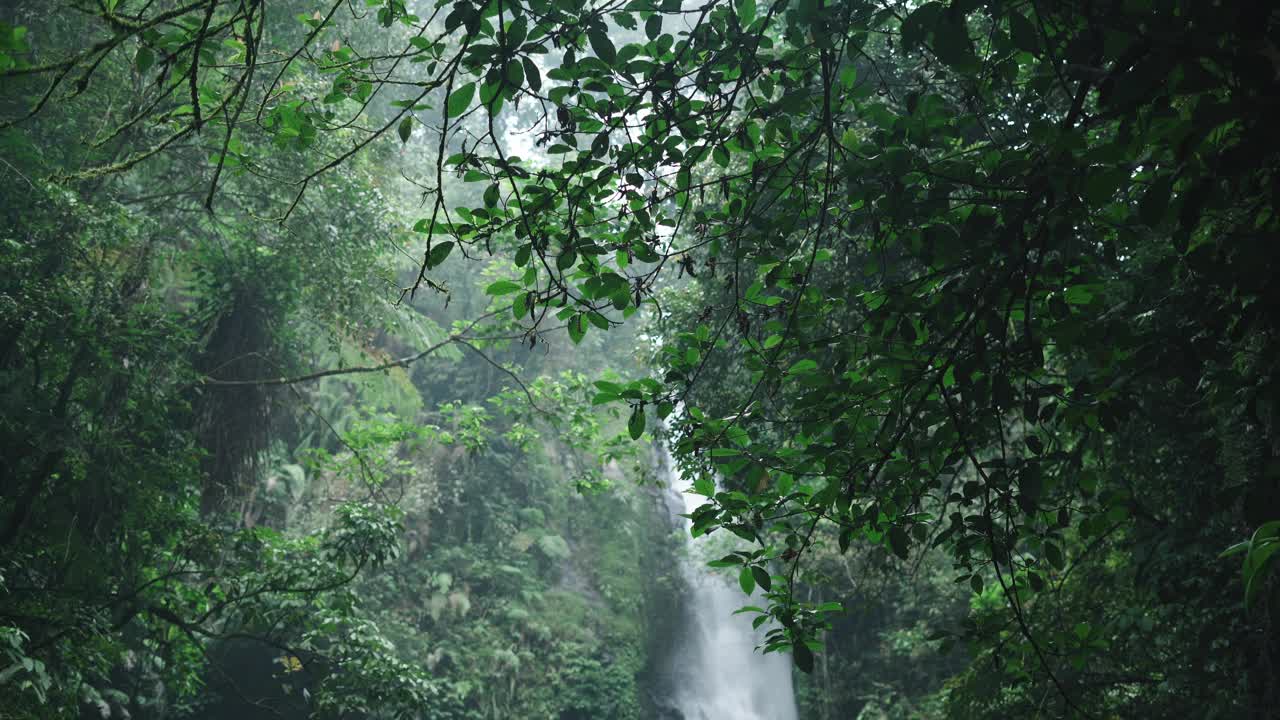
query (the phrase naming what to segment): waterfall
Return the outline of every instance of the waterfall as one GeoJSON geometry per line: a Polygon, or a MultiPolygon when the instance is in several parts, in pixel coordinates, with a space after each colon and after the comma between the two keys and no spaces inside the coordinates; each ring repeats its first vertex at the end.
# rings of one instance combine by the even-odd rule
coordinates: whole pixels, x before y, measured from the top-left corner
{"type": "MultiPolygon", "coordinates": [[[[670,706],[678,720],[796,720],[797,715],[791,677],[791,659],[789,655],[776,653],[765,655],[754,649],[763,642],[764,629],[752,630],[750,614],[732,615],[733,611],[747,604],[763,604],[746,597],[732,581],[706,567],[707,559],[688,532],[690,524],[686,518],[677,518],[688,546],[682,569],[689,591],[678,642],[670,662],[671,689],[670,706]]],[[[692,484],[680,476],[669,455],[664,448],[659,467],[668,488],[667,506],[673,516],[691,512],[701,504],[700,497],[689,493],[692,484]]]]}

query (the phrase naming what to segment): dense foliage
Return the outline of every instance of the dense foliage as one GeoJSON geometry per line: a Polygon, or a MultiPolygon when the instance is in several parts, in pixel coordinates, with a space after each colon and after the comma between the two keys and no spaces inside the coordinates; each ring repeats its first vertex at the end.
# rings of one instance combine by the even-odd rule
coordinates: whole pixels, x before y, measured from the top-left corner
{"type": "Polygon", "coordinates": [[[1280,548],[1278,201],[1280,153],[1280,14],[1264,3],[784,0],[542,0],[444,1],[67,0],[64,13],[21,2],[0,12],[2,193],[0,563],[0,687],[20,717],[87,706],[159,717],[258,707],[335,717],[645,717],[664,610],[677,594],[666,524],[619,468],[646,462],[640,438],[663,436],[705,504],[691,516],[694,536],[730,532],[754,544],[715,562],[765,599],[749,613],[771,627],[763,651],[789,651],[807,678],[799,694],[805,717],[1267,717],[1280,699],[1275,554],[1280,548]],[[266,658],[264,690],[240,692],[245,657],[266,658]]]}

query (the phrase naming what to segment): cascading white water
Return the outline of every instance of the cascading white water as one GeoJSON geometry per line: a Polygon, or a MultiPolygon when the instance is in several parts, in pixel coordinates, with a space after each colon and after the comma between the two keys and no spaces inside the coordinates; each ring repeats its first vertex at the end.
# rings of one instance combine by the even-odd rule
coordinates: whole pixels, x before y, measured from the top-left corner
{"type": "MultiPolygon", "coordinates": [[[[763,631],[752,630],[750,614],[732,615],[733,611],[752,602],[729,580],[706,567],[706,559],[688,533],[689,522],[681,518],[689,551],[683,570],[690,594],[679,641],[672,659],[672,706],[684,720],[796,720],[797,714],[791,677],[791,660],[787,654],[761,654],[755,648],[762,643],[763,631]]],[[[689,513],[701,504],[701,498],[688,492],[692,485],[679,476],[670,457],[665,456],[662,463],[669,490],[668,505],[673,514],[689,513]]]]}

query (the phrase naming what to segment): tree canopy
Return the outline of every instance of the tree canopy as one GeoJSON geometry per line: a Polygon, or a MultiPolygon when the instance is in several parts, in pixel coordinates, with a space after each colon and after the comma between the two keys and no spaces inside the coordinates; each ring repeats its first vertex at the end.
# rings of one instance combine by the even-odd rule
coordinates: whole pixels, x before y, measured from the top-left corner
{"type": "MultiPolygon", "coordinates": [[[[857,583],[832,577],[835,557],[863,551],[908,573],[924,561],[973,593],[973,612],[919,640],[967,647],[973,661],[949,682],[950,716],[1168,717],[1195,706],[1216,717],[1266,716],[1278,698],[1274,554],[1280,547],[1279,308],[1280,14],[1265,3],[1128,0],[1122,2],[783,0],[535,0],[447,1],[69,0],[63,13],[21,3],[0,12],[0,116],[9,226],[23,230],[6,248],[0,369],[40,392],[5,405],[0,553],[19,566],[58,551],[38,529],[63,526],[33,512],[72,473],[88,485],[105,466],[145,479],[146,493],[127,490],[132,513],[184,491],[201,496],[178,532],[121,520],[152,556],[131,570],[154,582],[204,513],[237,497],[262,445],[225,435],[226,418],[270,416],[288,389],[354,368],[282,362],[303,339],[278,323],[298,313],[346,338],[377,327],[385,305],[458,294],[458,267],[497,260],[469,321],[369,368],[405,368],[441,346],[482,354],[490,342],[588,347],[594,335],[631,332],[651,357],[627,377],[598,375],[584,396],[548,398],[522,385],[509,401],[582,424],[595,405],[614,410],[630,439],[664,436],[705,504],[692,514],[692,534],[731,533],[753,544],[718,561],[766,601],[747,610],[772,627],[764,651],[788,651],[807,673],[845,621],[857,583]],[[212,267],[238,269],[182,279],[169,299],[142,292],[152,254],[224,253],[212,267]],[[416,270],[383,288],[381,303],[363,286],[386,236],[414,257],[416,270]],[[161,243],[126,220],[157,207],[190,220],[186,240],[161,243]],[[393,182],[411,183],[421,202],[411,227],[394,227],[380,195],[393,182]],[[168,328],[165,304],[190,304],[206,325],[168,328]],[[181,332],[203,348],[187,367],[165,362],[181,332]],[[101,421],[69,420],[94,392],[101,421]],[[192,437],[167,431],[186,412],[197,418],[192,437]],[[115,200],[80,208],[77,198],[104,191],[115,200]],[[83,387],[80,380],[111,367],[111,381],[83,387]],[[214,302],[180,288],[225,288],[214,302]]],[[[199,641],[205,619],[254,587],[319,588],[391,558],[395,513],[353,505],[310,540],[254,537],[251,543],[301,543],[277,552],[290,563],[231,569],[243,593],[173,583],[174,601],[121,610],[103,623],[121,631],[142,611],[199,641]]],[[[432,702],[416,667],[366,665],[367,691],[415,708],[432,702]]],[[[298,625],[316,607],[274,608],[298,625]]]]}

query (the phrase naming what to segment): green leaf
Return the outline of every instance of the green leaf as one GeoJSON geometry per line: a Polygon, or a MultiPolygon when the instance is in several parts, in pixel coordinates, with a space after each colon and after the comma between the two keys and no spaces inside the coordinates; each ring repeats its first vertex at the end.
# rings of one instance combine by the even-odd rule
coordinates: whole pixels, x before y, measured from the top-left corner
{"type": "Polygon", "coordinates": [[[890,528],[888,535],[891,547],[894,553],[899,557],[904,560],[908,558],[910,541],[908,535],[900,526],[895,525],[890,528]]]}
{"type": "Polygon", "coordinates": [[[492,283],[486,288],[485,293],[491,296],[499,296],[509,294],[521,290],[522,286],[514,281],[508,280],[499,280],[492,283]]]}
{"type": "Polygon", "coordinates": [[[629,13],[622,12],[618,13],[613,13],[611,16],[614,21],[620,26],[629,30],[634,30],[637,28],[634,17],[629,13]]]}
{"type": "Polygon", "coordinates": [[[529,311],[529,303],[534,293],[525,293],[523,294],[518,294],[513,301],[511,308],[512,316],[517,320],[523,318],[529,311]]]}
{"type": "Polygon", "coordinates": [[[527,57],[522,59],[524,74],[524,78],[531,89],[535,92],[539,92],[542,87],[542,81],[540,73],[535,63],[527,57]]]}
{"type": "Polygon", "coordinates": [[[1064,299],[1068,304],[1075,305],[1088,305],[1093,299],[1094,295],[1088,287],[1078,285],[1070,288],[1064,293],[1064,299]]]}
{"type": "Polygon", "coordinates": [[[939,2],[925,2],[915,9],[903,20],[900,31],[903,50],[911,50],[919,46],[924,42],[927,32],[946,21],[944,17],[945,9],[939,2]]]}
{"type": "Polygon", "coordinates": [[[1164,177],[1153,183],[1146,192],[1139,203],[1139,217],[1143,224],[1153,227],[1160,225],[1168,209],[1172,190],[1172,177],[1164,177]]]}
{"type": "Polygon", "coordinates": [[[1040,438],[1034,435],[1029,435],[1025,438],[1025,442],[1030,450],[1037,456],[1042,455],[1044,451],[1043,443],[1040,438]]]}
{"type": "Polygon", "coordinates": [[[453,241],[444,241],[434,245],[428,254],[427,263],[428,269],[438,267],[449,256],[453,249],[455,244],[453,241]]]}
{"type": "Polygon", "coordinates": [[[567,330],[571,340],[575,344],[579,344],[585,335],[587,326],[584,317],[580,314],[574,316],[568,321],[567,330]]]}
{"type": "Polygon", "coordinates": [[[515,89],[519,89],[523,86],[525,77],[524,67],[522,63],[512,58],[506,65],[504,69],[504,76],[508,84],[515,89]]]}
{"type": "Polygon", "coordinates": [[[1046,543],[1044,549],[1046,557],[1050,563],[1055,569],[1060,570],[1065,569],[1065,560],[1061,550],[1055,545],[1051,543],[1046,543]]]}
{"type": "Polygon", "coordinates": [[[939,23],[934,27],[933,50],[940,60],[954,68],[962,70],[973,66],[976,62],[971,42],[963,17],[952,18],[947,15],[947,19],[939,23]]]}
{"type": "Polygon", "coordinates": [[[1031,465],[1025,468],[1019,479],[1020,502],[1025,503],[1024,511],[1033,512],[1043,493],[1043,479],[1038,471],[1038,466],[1031,465]]]}
{"type": "Polygon", "coordinates": [[[1272,538],[1262,542],[1255,541],[1246,559],[1246,571],[1245,604],[1246,608],[1251,608],[1265,585],[1269,572],[1269,567],[1280,548],[1280,543],[1272,538]]]}
{"type": "Polygon", "coordinates": [[[748,595],[752,594],[756,586],[756,582],[752,566],[744,566],[739,573],[738,579],[740,586],[744,593],[748,595]]]}
{"type": "Polygon", "coordinates": [[[568,248],[557,257],[556,262],[557,269],[561,271],[565,271],[573,267],[577,260],[577,254],[572,248],[568,248]]]}
{"type": "Polygon", "coordinates": [[[591,144],[591,149],[592,155],[598,158],[604,156],[608,151],[610,138],[608,131],[602,131],[596,135],[591,144]]]}
{"type": "Polygon", "coordinates": [[[780,335],[771,335],[764,341],[763,346],[764,349],[770,349],[778,345],[783,341],[783,337],[780,335]]]}
{"type": "Polygon", "coordinates": [[[694,480],[694,492],[705,497],[710,497],[715,494],[715,485],[712,479],[704,475],[701,475],[694,480]]]}
{"type": "Polygon", "coordinates": [[[812,651],[802,642],[793,643],[792,652],[797,668],[807,674],[812,672],[814,668],[814,657],[812,651]]]}
{"type": "Polygon", "coordinates": [[[653,13],[647,20],[645,26],[645,33],[649,40],[656,40],[662,32],[662,16],[658,13],[653,13]]]}
{"type": "Polygon", "coordinates": [[[144,45],[140,45],[135,55],[135,64],[139,74],[145,74],[153,65],[155,60],[155,56],[152,50],[144,45]]]}
{"type": "Polygon", "coordinates": [[[521,15],[513,19],[507,29],[504,40],[505,47],[513,51],[518,48],[527,38],[527,21],[525,16],[521,15]]]}
{"type": "Polygon", "coordinates": [[[1038,53],[1040,49],[1040,42],[1038,33],[1028,18],[1016,10],[1010,10],[1009,14],[1010,34],[1014,44],[1018,48],[1032,54],[1038,53]]]}
{"type": "Polygon", "coordinates": [[[598,328],[604,330],[609,330],[609,321],[605,316],[595,311],[588,311],[586,314],[587,319],[598,328]]]}
{"type": "Polygon", "coordinates": [[[743,27],[747,27],[755,20],[757,9],[756,0],[737,0],[737,10],[740,22],[743,27]]]}
{"type": "Polygon", "coordinates": [[[616,49],[605,31],[599,28],[594,28],[588,31],[588,37],[592,50],[600,60],[611,66],[615,64],[617,57],[616,49]]]}
{"type": "Polygon", "coordinates": [[[817,369],[817,362],[811,359],[803,359],[793,364],[787,371],[787,374],[793,375],[810,373],[817,369]]]}
{"type": "Polygon", "coordinates": [[[1256,543],[1269,538],[1280,538],[1280,521],[1271,521],[1261,524],[1250,540],[1256,543]]]}
{"type": "Polygon", "coordinates": [[[759,566],[751,566],[751,572],[756,583],[767,592],[771,589],[771,578],[768,572],[763,568],[759,566]]]}
{"type": "Polygon", "coordinates": [[[475,83],[471,82],[454,89],[449,95],[446,101],[446,118],[454,118],[464,113],[470,105],[475,93],[475,83]]]}
{"type": "Polygon", "coordinates": [[[1251,545],[1251,541],[1243,541],[1230,546],[1219,554],[1219,559],[1228,557],[1239,554],[1247,553],[1251,545]]]}
{"type": "Polygon", "coordinates": [[[633,440],[639,439],[644,433],[646,426],[646,416],[642,404],[634,407],[628,420],[628,433],[633,440]]]}
{"type": "Polygon", "coordinates": [[[411,135],[413,127],[413,117],[410,115],[406,115],[400,123],[397,130],[400,139],[402,143],[407,142],[411,135]]]}

